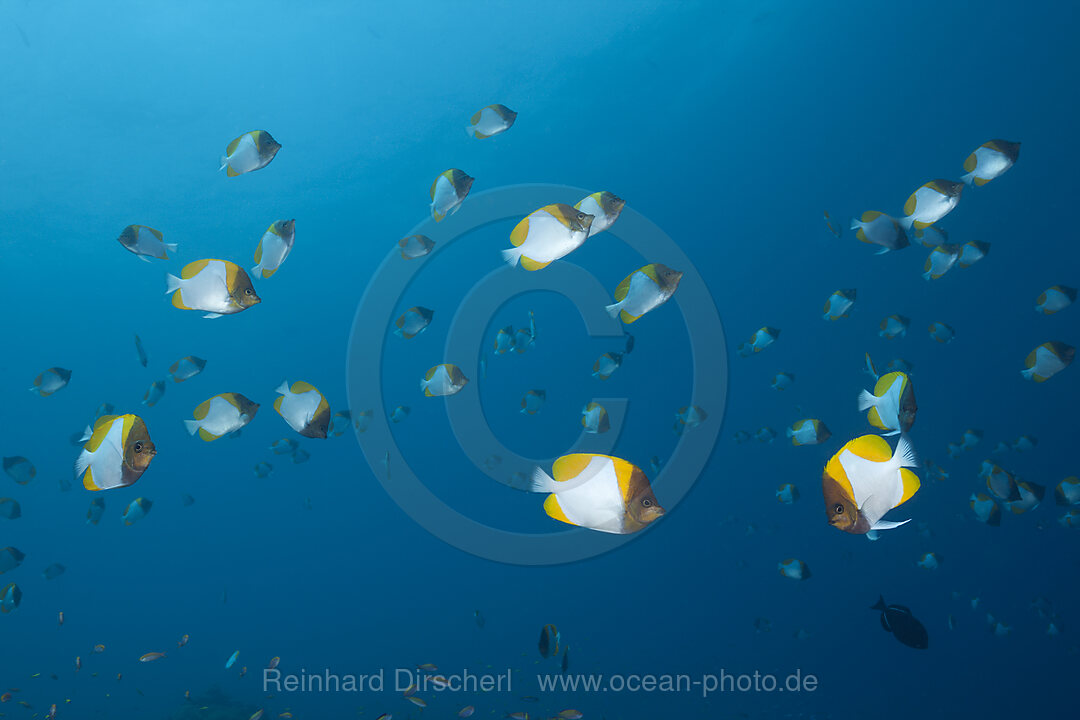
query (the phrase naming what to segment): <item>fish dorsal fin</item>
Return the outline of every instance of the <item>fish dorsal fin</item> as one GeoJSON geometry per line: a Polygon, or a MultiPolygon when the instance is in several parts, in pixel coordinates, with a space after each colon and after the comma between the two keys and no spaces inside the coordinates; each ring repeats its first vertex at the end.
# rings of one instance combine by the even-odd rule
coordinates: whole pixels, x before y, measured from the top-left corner
{"type": "Polygon", "coordinates": [[[623,279],[614,291],[614,298],[616,302],[620,302],[624,300],[628,293],[633,275],[632,273],[623,279]]]}
{"type": "Polygon", "coordinates": [[[194,277],[206,267],[211,260],[209,259],[201,259],[188,264],[182,270],[181,275],[182,279],[190,279],[194,277]]]}
{"type": "Polygon", "coordinates": [[[578,478],[581,474],[589,465],[596,456],[583,453],[577,453],[563,456],[557,459],[553,465],[552,472],[556,482],[566,482],[578,478]]]}
{"type": "Polygon", "coordinates": [[[310,391],[314,391],[318,392],[314,386],[305,381],[295,381],[291,388],[291,392],[295,394],[299,394],[310,391]]]}
{"type": "Polygon", "coordinates": [[[229,143],[226,150],[226,155],[230,156],[234,153],[242,139],[243,139],[244,135],[241,135],[229,143]]]}
{"type": "Polygon", "coordinates": [[[193,417],[197,420],[204,420],[207,416],[212,398],[204,401],[196,407],[193,413],[193,417]]]}
{"type": "Polygon", "coordinates": [[[98,419],[95,423],[91,437],[84,447],[89,452],[96,452],[108,434],[112,426],[113,421],[117,420],[121,416],[111,415],[105,415],[98,419]]]}
{"type": "Polygon", "coordinates": [[[915,211],[917,203],[917,196],[918,190],[916,190],[908,199],[905,203],[904,208],[904,214],[908,216],[912,215],[915,211]]]}
{"type": "Polygon", "coordinates": [[[657,272],[656,264],[648,264],[638,270],[650,279],[659,287],[661,284],[657,272]]]}
{"type": "Polygon", "coordinates": [[[450,171],[446,171],[437,176],[435,180],[434,180],[430,189],[430,196],[433,202],[435,200],[436,192],[438,184],[440,179],[445,179],[449,182],[449,178],[446,174],[450,171]]]}
{"type": "Polygon", "coordinates": [[[977,158],[975,153],[971,153],[965,160],[963,164],[963,168],[965,172],[972,172],[975,170],[977,163],[977,158]]]}

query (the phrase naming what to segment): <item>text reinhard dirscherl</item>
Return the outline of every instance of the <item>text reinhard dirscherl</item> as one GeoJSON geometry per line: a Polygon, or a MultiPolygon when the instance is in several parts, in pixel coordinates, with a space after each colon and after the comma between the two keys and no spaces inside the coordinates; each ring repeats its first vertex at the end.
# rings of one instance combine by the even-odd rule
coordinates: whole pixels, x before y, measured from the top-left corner
{"type": "MultiPolygon", "coordinates": [[[[818,677],[798,669],[784,677],[755,671],[751,674],[732,674],[721,668],[718,674],[710,673],[694,676],[687,674],[600,674],[535,675],[541,692],[592,693],[596,692],[631,693],[679,693],[700,692],[703,697],[719,692],[812,693],[818,689],[818,677]]],[[[263,670],[263,692],[315,693],[363,692],[380,693],[386,691],[401,693],[445,692],[512,692],[512,670],[501,673],[474,674],[467,670],[447,676],[409,668],[393,668],[393,688],[387,685],[387,670],[379,669],[367,674],[336,674],[327,669],[320,672],[310,672],[303,668],[297,673],[286,674],[276,668],[263,670]]]]}

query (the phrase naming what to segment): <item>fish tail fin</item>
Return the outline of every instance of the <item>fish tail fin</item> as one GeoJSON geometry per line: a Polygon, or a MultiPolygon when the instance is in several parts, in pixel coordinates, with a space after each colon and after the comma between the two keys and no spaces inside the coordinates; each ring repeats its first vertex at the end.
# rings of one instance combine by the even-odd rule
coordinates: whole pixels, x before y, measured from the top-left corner
{"type": "Polygon", "coordinates": [[[200,427],[199,421],[195,420],[185,420],[184,422],[187,430],[190,435],[194,435],[198,431],[200,427]]]}
{"type": "Polygon", "coordinates": [[[501,250],[503,260],[513,267],[517,265],[523,252],[520,247],[511,247],[513,248],[501,250]]]}
{"type": "Polygon", "coordinates": [[[975,179],[975,175],[974,171],[961,175],[960,180],[966,185],[972,185],[975,179]]]}
{"type": "Polygon", "coordinates": [[[899,467],[919,467],[919,462],[914,447],[908,439],[906,435],[901,435],[900,439],[894,452],[894,458],[899,458],[899,467]]]}
{"type": "Polygon", "coordinates": [[[862,225],[861,221],[856,218],[852,218],[850,224],[850,228],[848,229],[855,230],[859,230],[862,225]]]}
{"type": "Polygon", "coordinates": [[[286,395],[290,393],[289,385],[287,380],[283,380],[281,384],[274,391],[282,395],[286,395]]]}
{"type": "Polygon", "coordinates": [[[884,611],[887,607],[882,595],[879,595],[879,599],[875,605],[874,605],[869,609],[875,610],[884,611]]]}
{"type": "Polygon", "coordinates": [[[528,489],[530,492],[545,493],[555,493],[556,481],[539,466],[534,470],[528,489]]]}
{"type": "Polygon", "coordinates": [[[899,224],[906,230],[911,230],[915,222],[913,216],[904,216],[898,220],[899,224]]]}
{"type": "Polygon", "coordinates": [[[82,476],[86,472],[89,467],[92,457],[90,453],[84,450],[78,457],[75,462],[74,471],[76,477],[82,476]]]}
{"type": "Polygon", "coordinates": [[[858,410],[861,412],[873,407],[878,403],[879,399],[869,391],[863,390],[858,397],[858,410]]]}
{"type": "Polygon", "coordinates": [[[82,435],[79,439],[80,442],[86,442],[92,437],[93,431],[92,427],[89,425],[87,425],[84,430],[82,435]]]}
{"type": "Polygon", "coordinates": [[[178,243],[164,243],[164,246],[167,252],[177,252],[178,248],[178,243]]]}
{"type": "Polygon", "coordinates": [[[1019,371],[1023,378],[1030,380],[1034,379],[1034,368],[1030,368],[1019,371]]]}
{"type": "Polygon", "coordinates": [[[225,170],[228,165],[228,157],[224,155],[220,157],[220,164],[219,171],[225,170]]]}
{"type": "Polygon", "coordinates": [[[467,136],[471,138],[475,138],[477,134],[475,126],[470,124],[466,125],[464,129],[467,136]]]}
{"type": "Polygon", "coordinates": [[[164,294],[170,294],[180,289],[182,285],[181,279],[171,274],[166,274],[166,280],[167,288],[164,294]]]}
{"type": "Polygon", "coordinates": [[[605,306],[606,312],[612,317],[618,316],[622,309],[623,300],[619,302],[605,306]]]}

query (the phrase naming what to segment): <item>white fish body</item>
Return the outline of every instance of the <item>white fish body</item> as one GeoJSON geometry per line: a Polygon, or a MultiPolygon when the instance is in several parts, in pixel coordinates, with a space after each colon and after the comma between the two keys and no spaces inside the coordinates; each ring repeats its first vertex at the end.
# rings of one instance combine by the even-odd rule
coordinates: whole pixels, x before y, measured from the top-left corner
{"type": "Polygon", "coordinates": [[[622,518],[625,512],[623,499],[614,464],[610,458],[594,457],[582,472],[571,480],[559,482],[538,467],[534,472],[531,488],[533,492],[554,493],[564,514],[571,523],[578,526],[611,533],[622,533],[622,518]]]}
{"type": "Polygon", "coordinates": [[[220,396],[215,396],[210,401],[206,416],[201,420],[184,420],[188,432],[193,435],[201,429],[217,437],[222,437],[245,426],[251,418],[244,414],[235,406],[220,396]]]}
{"type": "Polygon", "coordinates": [[[1045,378],[1051,377],[1064,369],[1067,365],[1060,357],[1051,350],[1043,346],[1039,346],[1035,351],[1035,363],[1031,368],[1027,368],[1021,371],[1022,376],[1026,379],[1033,379],[1037,376],[1045,378]]]}
{"type": "Polygon", "coordinates": [[[659,287],[653,279],[639,270],[634,272],[631,277],[626,296],[619,302],[606,306],[608,313],[613,316],[617,315],[622,311],[635,318],[640,317],[666,302],[672,296],[673,291],[665,293],[659,287]]]}
{"type": "Polygon", "coordinates": [[[310,425],[323,398],[320,392],[314,389],[298,393],[293,393],[288,382],[284,381],[275,391],[282,396],[278,412],[295,431],[300,432],[310,425]]]}
{"type": "Polygon", "coordinates": [[[855,504],[873,529],[879,530],[895,528],[910,521],[890,522],[880,520],[886,513],[901,503],[904,493],[903,481],[900,472],[901,468],[919,466],[913,449],[906,437],[901,438],[892,456],[888,461],[879,462],[868,460],[846,449],[840,454],[838,459],[853,488],[855,504]]]}
{"type": "MultiPolygon", "coordinates": [[[[106,435],[96,450],[90,451],[84,448],[76,460],[75,475],[81,478],[89,467],[96,487],[107,489],[124,486],[123,473],[124,462],[123,455],[123,417],[116,417],[111,423],[106,435]]],[[[88,427],[86,432],[92,434],[92,429],[88,427]]]]}
{"type": "Polygon", "coordinates": [[[264,234],[260,240],[256,250],[256,264],[252,269],[252,273],[261,278],[269,278],[276,272],[288,256],[292,248],[295,236],[292,223],[285,223],[283,227],[280,222],[275,222],[264,234]]]}
{"type": "Polygon", "coordinates": [[[236,173],[243,174],[261,168],[264,164],[251,131],[241,136],[237,145],[231,154],[222,157],[221,168],[231,167],[236,173]]]}
{"type": "Polygon", "coordinates": [[[422,378],[420,382],[420,389],[431,396],[447,396],[455,394],[465,386],[456,384],[450,374],[445,364],[437,366],[431,378],[422,378]]]}
{"type": "Polygon", "coordinates": [[[207,312],[212,317],[221,314],[228,314],[236,311],[236,304],[231,295],[227,283],[227,270],[225,264],[218,260],[211,260],[194,277],[187,279],[179,278],[171,274],[167,275],[167,284],[166,295],[178,290],[185,305],[207,312]]]}
{"type": "Polygon", "coordinates": [[[899,413],[901,393],[904,381],[903,377],[897,376],[883,395],[878,396],[869,391],[863,390],[860,394],[858,400],[858,408],[860,412],[868,410],[872,407],[877,409],[879,418],[890,432],[885,433],[886,437],[900,433],[899,413]]]}
{"type": "Polygon", "coordinates": [[[510,265],[516,265],[523,255],[537,264],[544,266],[569,254],[581,246],[589,236],[588,226],[583,230],[574,230],[549,213],[544,208],[534,212],[528,216],[528,231],[524,242],[520,245],[503,251],[503,257],[510,265]]]}

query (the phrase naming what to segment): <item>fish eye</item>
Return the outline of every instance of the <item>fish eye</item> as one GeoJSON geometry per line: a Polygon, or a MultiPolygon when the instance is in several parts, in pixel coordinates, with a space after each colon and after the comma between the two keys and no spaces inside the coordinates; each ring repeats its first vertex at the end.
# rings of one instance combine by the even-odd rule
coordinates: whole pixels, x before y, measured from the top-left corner
{"type": "Polygon", "coordinates": [[[249,295],[253,295],[253,290],[250,288],[246,288],[245,290],[245,294],[251,296],[249,295]]]}
{"type": "Polygon", "coordinates": [[[653,503],[650,499],[644,499],[642,502],[643,507],[651,507],[653,503]]]}
{"type": "Polygon", "coordinates": [[[134,451],[137,453],[141,452],[143,448],[143,445],[141,441],[137,441],[134,445],[134,451]]]}
{"type": "Polygon", "coordinates": [[[844,506],[841,504],[836,504],[833,509],[836,514],[840,514],[844,512],[844,506]]]}
{"type": "Polygon", "coordinates": [[[585,219],[585,213],[581,212],[580,211],[577,215],[577,219],[580,221],[585,219]]]}

